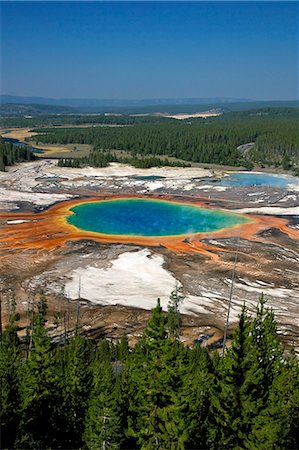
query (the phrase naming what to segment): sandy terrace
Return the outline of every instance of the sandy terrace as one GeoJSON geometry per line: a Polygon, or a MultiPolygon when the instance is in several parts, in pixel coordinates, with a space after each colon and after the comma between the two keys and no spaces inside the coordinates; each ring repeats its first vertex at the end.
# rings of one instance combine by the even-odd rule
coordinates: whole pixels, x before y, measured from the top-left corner
{"type": "Polygon", "coordinates": [[[182,120],[192,118],[205,118],[218,116],[222,115],[222,113],[214,112],[201,112],[203,113],[185,114],[183,113],[179,114],[169,115],[165,115],[165,117],[179,119],[177,120],[182,120]]]}
{"type": "Polygon", "coordinates": [[[19,141],[24,142],[26,138],[30,138],[38,134],[30,130],[32,129],[30,128],[12,128],[8,130],[6,129],[0,129],[0,134],[5,132],[6,133],[2,135],[6,137],[7,138],[18,139],[19,141]]]}

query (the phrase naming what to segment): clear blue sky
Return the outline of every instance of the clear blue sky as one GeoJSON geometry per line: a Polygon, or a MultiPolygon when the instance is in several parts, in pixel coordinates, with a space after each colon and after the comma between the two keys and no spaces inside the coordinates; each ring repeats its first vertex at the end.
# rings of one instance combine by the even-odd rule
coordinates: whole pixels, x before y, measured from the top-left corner
{"type": "Polygon", "coordinates": [[[298,99],[298,2],[223,2],[1,2],[1,9],[1,93],[16,95],[76,98],[122,98],[225,97],[263,99],[298,99]]]}

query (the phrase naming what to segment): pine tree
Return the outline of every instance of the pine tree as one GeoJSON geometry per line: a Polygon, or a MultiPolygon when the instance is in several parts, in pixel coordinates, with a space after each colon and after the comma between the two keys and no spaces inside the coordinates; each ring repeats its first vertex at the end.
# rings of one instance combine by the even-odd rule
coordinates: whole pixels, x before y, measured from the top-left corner
{"type": "Polygon", "coordinates": [[[167,324],[167,328],[169,335],[172,339],[178,339],[180,334],[181,320],[179,308],[184,299],[184,297],[178,293],[178,289],[176,288],[171,294],[170,299],[168,305],[167,324]]]}
{"type": "Polygon", "coordinates": [[[232,446],[238,448],[252,448],[251,435],[255,422],[266,406],[273,381],[280,368],[282,360],[282,353],[278,338],[273,312],[265,309],[265,301],[262,295],[257,308],[256,318],[253,320],[249,319],[244,307],[241,314],[239,324],[234,334],[232,345],[225,355],[219,366],[218,382],[217,388],[212,397],[212,410],[214,419],[210,427],[210,440],[212,448],[226,448],[232,446]]]}
{"type": "Polygon", "coordinates": [[[52,445],[55,446],[55,432],[57,424],[57,418],[55,411],[57,400],[56,395],[57,391],[58,381],[53,362],[53,357],[50,339],[47,335],[47,331],[45,327],[47,305],[45,300],[42,296],[38,304],[38,312],[34,318],[32,334],[32,345],[29,357],[25,362],[21,370],[21,383],[20,387],[21,405],[21,419],[16,441],[17,448],[47,448],[52,445]]]}
{"type": "Polygon", "coordinates": [[[115,380],[110,362],[101,362],[95,370],[94,376],[93,387],[86,416],[84,436],[84,441],[88,449],[93,450],[104,449],[119,449],[124,438],[122,426],[122,416],[119,392],[120,388],[118,380],[115,380]]]}
{"type": "Polygon", "coordinates": [[[65,353],[64,376],[60,384],[60,388],[63,394],[61,409],[60,413],[64,431],[64,448],[78,448],[82,446],[82,437],[84,429],[84,424],[88,403],[92,379],[92,374],[93,348],[91,342],[77,333],[70,339],[65,348],[65,353]]]}
{"type": "Polygon", "coordinates": [[[278,338],[277,329],[277,323],[276,323],[273,311],[265,308],[266,301],[262,294],[257,309],[256,317],[253,322],[252,339],[257,355],[259,366],[260,381],[259,382],[259,392],[261,396],[261,403],[265,404],[265,399],[266,401],[274,378],[281,365],[283,358],[282,348],[278,338]]]}
{"type": "Polygon", "coordinates": [[[129,350],[128,339],[126,335],[124,337],[123,335],[121,339],[117,344],[116,348],[117,358],[121,361],[125,361],[129,355],[129,350]]]}
{"type": "Polygon", "coordinates": [[[166,327],[167,317],[162,313],[162,308],[160,304],[160,298],[157,301],[157,306],[153,309],[151,317],[148,323],[147,327],[144,332],[145,342],[145,347],[148,352],[155,352],[159,351],[161,347],[165,344],[165,340],[167,336],[166,327]]]}
{"type": "Polygon", "coordinates": [[[13,448],[19,421],[19,383],[18,370],[21,360],[21,353],[20,342],[17,333],[18,329],[17,322],[19,319],[19,314],[16,313],[16,307],[15,300],[13,297],[11,304],[9,319],[9,323],[1,336],[0,347],[0,420],[0,434],[1,440],[0,444],[1,448],[13,448]]]}
{"type": "Polygon", "coordinates": [[[253,425],[246,447],[250,449],[269,448],[281,448],[292,449],[299,448],[299,368],[298,361],[293,350],[278,370],[274,376],[273,382],[270,389],[267,403],[255,419],[253,425]]]}
{"type": "Polygon", "coordinates": [[[213,365],[206,350],[197,346],[192,351],[190,361],[186,368],[186,372],[183,379],[183,385],[179,393],[177,404],[178,408],[176,413],[177,419],[177,427],[186,448],[208,448],[207,438],[208,427],[210,416],[210,400],[214,382],[213,365]]]}
{"type": "Polygon", "coordinates": [[[166,325],[167,319],[163,313],[158,300],[141,341],[130,357],[129,363],[131,382],[131,388],[135,396],[129,400],[129,413],[128,434],[136,439],[142,449],[178,449],[183,448],[174,417],[178,392],[182,384],[182,371],[184,366],[183,361],[186,355],[184,348],[178,341],[173,341],[167,338],[166,325]]]}
{"type": "Polygon", "coordinates": [[[244,306],[239,319],[239,324],[234,333],[232,344],[219,364],[217,377],[218,379],[211,397],[211,406],[212,418],[209,428],[209,440],[212,448],[242,448],[247,430],[247,411],[251,409],[250,394],[248,398],[248,390],[246,389],[248,374],[252,364],[256,367],[257,362],[252,358],[251,347],[252,343],[250,338],[251,328],[250,321],[244,306]]]}

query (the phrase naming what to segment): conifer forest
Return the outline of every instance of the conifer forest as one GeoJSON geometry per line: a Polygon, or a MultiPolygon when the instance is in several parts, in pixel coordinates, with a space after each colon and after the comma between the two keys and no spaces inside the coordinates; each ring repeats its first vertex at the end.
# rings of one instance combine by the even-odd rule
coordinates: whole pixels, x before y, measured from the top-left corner
{"type": "Polygon", "coordinates": [[[10,166],[16,163],[26,161],[31,161],[35,159],[35,156],[28,147],[21,147],[15,146],[11,143],[2,141],[0,139],[0,171],[4,171],[6,166],[10,166]]]}
{"type": "Polygon", "coordinates": [[[39,143],[62,144],[91,144],[93,149],[89,156],[82,163],[93,165],[97,165],[97,158],[102,161],[103,157],[100,153],[118,151],[129,153],[131,164],[135,157],[143,158],[152,157],[152,158],[171,157],[189,162],[223,164],[234,166],[243,166],[251,170],[255,165],[282,167],[286,169],[297,169],[299,162],[299,150],[297,110],[273,109],[269,108],[266,112],[262,110],[246,112],[228,113],[222,116],[208,119],[197,119],[173,123],[141,123],[129,126],[111,127],[99,126],[80,128],[63,127],[57,128],[44,128],[36,129],[39,143]],[[241,146],[251,142],[252,148],[243,151],[241,146]]]}
{"type": "MultiPolygon", "coordinates": [[[[147,327],[135,346],[130,349],[126,335],[116,343],[106,339],[90,340],[81,333],[79,320],[74,334],[68,335],[67,328],[55,342],[50,339],[47,329],[47,304],[42,294],[36,300],[36,305],[31,311],[25,339],[18,338],[18,316],[13,300],[10,306],[10,320],[1,337],[0,360],[1,388],[1,448],[28,449],[172,449],[297,449],[299,444],[299,366],[293,349],[284,350],[279,342],[274,314],[267,307],[265,300],[261,297],[254,317],[250,317],[244,305],[239,318],[239,323],[227,345],[222,349],[202,348],[198,342],[191,348],[183,345],[180,339],[180,321],[179,306],[182,299],[175,291],[171,296],[167,313],[162,312],[159,301],[153,310],[147,327]]],[[[63,328],[63,318],[57,317],[56,326],[63,328]]]]}

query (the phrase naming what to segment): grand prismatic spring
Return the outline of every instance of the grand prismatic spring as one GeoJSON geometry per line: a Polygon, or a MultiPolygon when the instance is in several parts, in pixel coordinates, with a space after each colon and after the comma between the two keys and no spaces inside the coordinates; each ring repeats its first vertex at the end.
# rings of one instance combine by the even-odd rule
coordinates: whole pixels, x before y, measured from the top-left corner
{"type": "Polygon", "coordinates": [[[76,206],[70,209],[73,214],[68,217],[68,223],[82,230],[95,232],[110,235],[147,236],[166,236],[191,235],[195,233],[208,232],[212,232],[242,224],[248,223],[250,220],[243,216],[219,210],[208,209],[193,205],[175,202],[146,199],[132,199],[124,199],[87,203],[76,206]]]}
{"type": "Polygon", "coordinates": [[[206,238],[239,236],[249,239],[262,241],[263,238],[255,236],[261,231],[274,226],[290,236],[297,235],[296,231],[287,226],[288,220],[269,216],[236,214],[232,212],[209,206],[209,202],[205,199],[193,201],[178,202],[176,198],[169,198],[165,200],[154,198],[146,198],[139,196],[123,197],[119,196],[99,197],[61,202],[39,213],[13,213],[2,215],[3,218],[12,219],[14,224],[4,228],[1,241],[7,252],[11,249],[21,252],[25,249],[52,250],[72,240],[89,239],[105,243],[132,243],[143,245],[155,246],[160,245],[177,252],[199,252],[217,261],[218,256],[215,252],[218,247],[207,245],[201,241],[206,238]]]}

